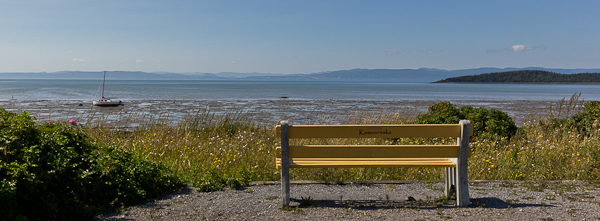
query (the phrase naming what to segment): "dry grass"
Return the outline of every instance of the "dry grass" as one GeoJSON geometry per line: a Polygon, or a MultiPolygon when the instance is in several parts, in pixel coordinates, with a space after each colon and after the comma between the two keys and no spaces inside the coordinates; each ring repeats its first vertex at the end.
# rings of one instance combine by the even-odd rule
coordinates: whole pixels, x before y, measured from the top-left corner
{"type": "MultiPolygon", "coordinates": [[[[206,190],[218,189],[227,186],[234,188],[254,180],[279,180],[279,171],[275,169],[274,149],[279,145],[279,138],[275,136],[274,129],[275,123],[267,123],[255,122],[240,112],[236,112],[218,116],[207,112],[188,115],[183,121],[171,123],[166,116],[155,118],[146,118],[142,121],[139,113],[135,116],[122,117],[120,121],[110,124],[102,123],[100,118],[85,131],[99,142],[116,145],[123,149],[143,156],[149,160],[164,163],[180,177],[206,190]],[[114,129],[133,123],[139,125],[129,132],[114,129]]],[[[550,109],[547,119],[531,119],[526,121],[517,134],[510,139],[488,140],[472,139],[472,153],[469,163],[469,179],[516,180],[586,180],[599,181],[593,166],[600,165],[598,132],[586,136],[570,128],[558,127],[551,129],[540,124],[558,116],[564,116],[575,113],[580,103],[577,97],[567,101],[559,102],[550,109]]],[[[302,180],[443,180],[443,168],[350,168],[348,169],[291,169],[291,179],[302,180]]],[[[381,112],[355,113],[348,116],[319,116],[310,124],[328,124],[332,123],[353,124],[393,124],[414,122],[420,113],[414,109],[406,108],[396,112],[381,112]]],[[[312,140],[311,143],[381,144],[454,143],[455,139],[436,139],[333,139],[312,140]]],[[[296,142],[310,142],[301,140],[296,142]]]]}

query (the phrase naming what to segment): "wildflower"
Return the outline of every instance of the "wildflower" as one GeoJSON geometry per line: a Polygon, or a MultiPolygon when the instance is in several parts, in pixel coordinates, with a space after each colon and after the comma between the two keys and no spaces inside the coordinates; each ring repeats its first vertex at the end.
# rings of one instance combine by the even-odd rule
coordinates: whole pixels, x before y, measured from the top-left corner
{"type": "Polygon", "coordinates": [[[74,126],[78,125],[77,124],[77,122],[75,120],[71,119],[70,121],[69,119],[69,124],[73,125],[74,126]]]}
{"type": "Polygon", "coordinates": [[[47,124],[51,124],[50,125],[54,123],[50,121],[48,121],[47,124]]]}

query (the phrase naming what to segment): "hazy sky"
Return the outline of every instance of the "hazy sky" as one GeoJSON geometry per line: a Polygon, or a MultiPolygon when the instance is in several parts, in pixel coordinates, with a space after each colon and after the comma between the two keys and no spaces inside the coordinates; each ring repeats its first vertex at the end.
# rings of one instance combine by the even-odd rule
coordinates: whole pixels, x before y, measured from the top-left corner
{"type": "Polygon", "coordinates": [[[83,71],[119,70],[123,71],[218,72],[308,73],[359,68],[386,68],[395,69],[427,67],[451,70],[484,67],[600,68],[600,1],[595,0],[488,1],[347,1],[287,1],[167,0],[37,0],[0,0],[0,72],[83,71]]]}

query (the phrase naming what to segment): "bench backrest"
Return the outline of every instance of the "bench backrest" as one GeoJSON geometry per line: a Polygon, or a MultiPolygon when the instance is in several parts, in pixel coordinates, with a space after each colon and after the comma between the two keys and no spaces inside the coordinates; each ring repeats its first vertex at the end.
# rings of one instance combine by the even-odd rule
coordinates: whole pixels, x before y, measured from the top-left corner
{"type": "MultiPolygon", "coordinates": [[[[288,158],[459,158],[460,154],[460,138],[456,145],[313,145],[289,146],[289,139],[316,138],[412,138],[461,137],[461,124],[406,124],[404,125],[301,125],[287,125],[287,136],[281,136],[281,125],[278,125],[276,129],[277,135],[282,137],[282,144],[288,146],[288,158]]],[[[281,158],[281,148],[277,148],[276,153],[276,158],[281,158]]]]}
{"type": "MultiPolygon", "coordinates": [[[[403,124],[401,125],[300,125],[288,126],[288,136],[290,139],[297,138],[421,138],[452,137],[460,137],[461,133],[461,124],[403,124]]],[[[281,125],[277,125],[276,130],[277,136],[281,136],[281,125]]]]}

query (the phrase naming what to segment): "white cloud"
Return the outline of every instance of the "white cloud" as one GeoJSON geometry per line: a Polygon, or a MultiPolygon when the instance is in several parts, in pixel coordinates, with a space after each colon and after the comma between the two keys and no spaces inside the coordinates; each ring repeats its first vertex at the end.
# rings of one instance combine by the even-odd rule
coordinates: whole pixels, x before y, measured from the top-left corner
{"type": "Polygon", "coordinates": [[[139,59],[135,61],[135,62],[139,63],[144,61],[140,59],[139,59]]]}
{"type": "Polygon", "coordinates": [[[527,45],[519,44],[517,45],[513,45],[506,48],[506,50],[513,51],[513,52],[524,51],[533,50],[535,47],[531,45],[527,45]]]}
{"type": "Polygon", "coordinates": [[[87,62],[85,59],[75,58],[71,59],[76,62],[87,62]]]}
{"type": "Polygon", "coordinates": [[[419,51],[424,52],[430,54],[434,53],[433,52],[433,50],[429,49],[422,49],[419,51]]]}
{"type": "Polygon", "coordinates": [[[387,53],[385,54],[390,55],[398,55],[399,53],[399,52],[395,50],[390,50],[392,51],[387,51],[387,53]]]}

